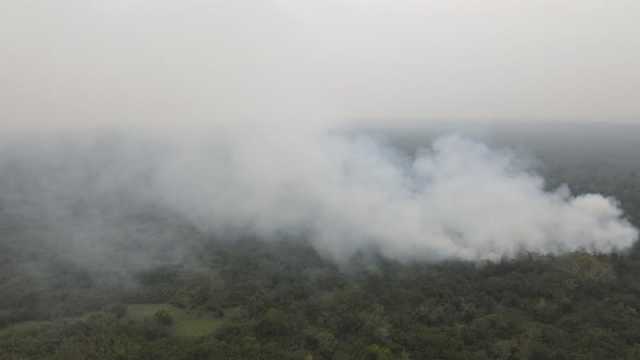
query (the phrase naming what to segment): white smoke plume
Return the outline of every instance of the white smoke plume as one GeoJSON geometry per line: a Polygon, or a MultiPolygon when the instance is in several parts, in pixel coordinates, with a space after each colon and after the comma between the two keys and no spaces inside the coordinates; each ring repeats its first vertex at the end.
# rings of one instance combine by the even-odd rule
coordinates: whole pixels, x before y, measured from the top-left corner
{"type": "Polygon", "coordinates": [[[138,263],[161,248],[174,248],[178,254],[185,253],[181,230],[143,230],[136,218],[154,209],[185,219],[203,232],[223,237],[229,234],[251,235],[264,240],[296,237],[310,240],[318,251],[340,263],[359,251],[373,251],[400,261],[458,259],[478,261],[514,257],[524,252],[558,254],[578,250],[599,253],[608,253],[629,248],[638,239],[638,231],[625,220],[616,200],[596,194],[571,195],[567,185],[547,192],[543,179],[532,172],[512,152],[457,135],[442,136],[413,154],[400,151],[392,144],[367,135],[307,131],[284,137],[280,130],[256,127],[252,130],[208,132],[187,141],[174,137],[156,137],[153,142],[137,136],[105,138],[99,141],[70,137],[65,143],[57,139],[35,145],[28,143],[0,146],[0,198],[3,211],[16,213],[34,224],[46,222],[58,231],[50,234],[47,241],[64,251],[95,262],[135,245],[128,240],[142,241],[144,247],[130,254],[138,263]]]}
{"type": "Polygon", "coordinates": [[[158,174],[155,191],[164,204],[184,214],[202,227],[214,231],[238,229],[269,238],[292,232],[310,236],[318,250],[342,261],[360,249],[374,249],[389,257],[402,260],[439,260],[443,259],[494,260],[504,257],[513,257],[522,252],[557,254],[570,251],[610,252],[629,248],[638,236],[637,230],[624,220],[616,200],[596,194],[572,196],[566,186],[551,192],[545,191],[543,179],[530,172],[509,152],[492,149],[481,143],[459,136],[444,136],[413,156],[403,155],[392,147],[366,137],[329,135],[286,138],[269,131],[255,133],[233,141],[233,146],[213,146],[208,149],[188,147],[177,153],[158,174]]]}

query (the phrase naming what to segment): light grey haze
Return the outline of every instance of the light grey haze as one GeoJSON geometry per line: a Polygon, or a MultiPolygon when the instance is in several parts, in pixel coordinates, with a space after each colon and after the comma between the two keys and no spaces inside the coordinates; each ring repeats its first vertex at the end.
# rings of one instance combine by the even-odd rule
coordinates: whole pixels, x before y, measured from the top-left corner
{"type": "Polygon", "coordinates": [[[640,3],[634,0],[533,0],[529,1],[339,0],[316,1],[304,0],[189,0],[181,1],[119,0],[17,1],[3,0],[0,17],[0,106],[3,122],[13,127],[101,126],[142,124],[163,130],[175,124],[253,121],[321,122],[322,126],[351,119],[376,119],[388,126],[397,126],[399,119],[568,120],[639,120],[640,110],[636,89],[640,88],[640,41],[638,23],[640,3]]]}

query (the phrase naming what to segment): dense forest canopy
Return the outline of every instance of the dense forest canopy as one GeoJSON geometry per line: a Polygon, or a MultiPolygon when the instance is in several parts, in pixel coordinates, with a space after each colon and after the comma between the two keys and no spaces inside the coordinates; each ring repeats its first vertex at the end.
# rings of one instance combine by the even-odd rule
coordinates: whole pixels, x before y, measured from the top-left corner
{"type": "MultiPolygon", "coordinates": [[[[388,257],[373,247],[360,248],[346,259],[338,259],[322,252],[305,231],[283,232],[265,239],[254,233],[228,229],[225,233],[204,228],[181,212],[153,205],[147,198],[112,189],[98,181],[94,188],[69,187],[66,193],[47,188],[47,180],[35,177],[46,164],[34,145],[31,152],[5,158],[0,183],[0,359],[516,359],[638,359],[640,355],[640,253],[637,247],[606,253],[581,249],[556,254],[527,251],[495,260],[413,259],[388,257]],[[21,189],[37,189],[40,197],[18,196],[21,189]],[[44,206],[64,207],[64,214],[44,206]]],[[[496,146],[508,147],[532,163],[531,171],[542,173],[549,190],[567,182],[573,194],[598,193],[617,198],[626,218],[635,226],[640,225],[640,161],[637,156],[640,127],[614,128],[584,125],[573,127],[505,128],[471,135],[496,146]]],[[[430,142],[436,132],[375,132],[374,137],[380,137],[409,154],[430,142]]],[[[104,159],[77,168],[79,179],[97,174],[104,159]]],[[[143,165],[130,177],[146,185],[143,165]]],[[[54,167],[47,169],[53,182],[57,176],[54,167]]],[[[73,169],[62,165],[57,171],[73,169]]],[[[12,148],[3,147],[5,156],[12,148]]]]}

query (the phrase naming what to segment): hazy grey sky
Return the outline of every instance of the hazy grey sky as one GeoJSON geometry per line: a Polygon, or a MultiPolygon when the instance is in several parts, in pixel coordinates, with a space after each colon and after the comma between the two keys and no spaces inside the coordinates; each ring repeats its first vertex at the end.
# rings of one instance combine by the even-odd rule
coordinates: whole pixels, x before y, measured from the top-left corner
{"type": "Polygon", "coordinates": [[[318,124],[352,118],[476,119],[633,120],[640,119],[640,3],[636,0],[446,0],[263,0],[176,0],[68,0],[64,1],[0,0],[0,120],[5,128],[71,126],[120,123],[165,124],[285,119],[318,124]]]}

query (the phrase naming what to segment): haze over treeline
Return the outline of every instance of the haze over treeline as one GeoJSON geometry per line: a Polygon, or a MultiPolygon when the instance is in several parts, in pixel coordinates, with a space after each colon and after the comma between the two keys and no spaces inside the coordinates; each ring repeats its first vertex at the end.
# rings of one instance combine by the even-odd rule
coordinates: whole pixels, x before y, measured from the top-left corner
{"type": "MultiPolygon", "coordinates": [[[[310,239],[319,252],[340,262],[359,251],[373,251],[398,260],[497,259],[524,252],[557,253],[578,250],[606,252],[628,249],[638,236],[614,198],[595,194],[574,194],[560,183],[549,186],[514,146],[472,133],[471,128],[492,133],[480,120],[501,123],[528,118],[565,121],[633,121],[640,111],[629,90],[640,84],[633,65],[640,54],[632,28],[637,2],[627,1],[607,5],[595,0],[576,2],[573,7],[551,7],[546,0],[518,7],[504,0],[465,5],[460,2],[410,2],[399,6],[384,0],[365,5],[354,0],[322,3],[281,1],[189,2],[67,2],[63,4],[12,3],[2,16],[3,68],[1,161],[2,196],[5,212],[51,225],[61,233],[53,242],[98,257],[111,251],[110,241],[124,241],[116,220],[151,208],[174,214],[203,231],[217,234],[242,233],[269,239],[292,235],[310,239]],[[462,119],[453,130],[432,142],[419,140],[411,148],[361,129],[433,129],[437,119],[462,119]]],[[[160,243],[181,241],[164,234],[160,243]]]]}
{"type": "MultiPolygon", "coordinates": [[[[572,194],[569,187],[560,183],[549,186],[536,171],[545,171],[535,160],[536,148],[529,146],[528,153],[500,144],[485,130],[483,135],[449,135],[430,138],[425,134],[420,144],[389,133],[351,132],[283,134],[280,129],[262,128],[238,131],[229,129],[184,139],[112,132],[39,137],[36,143],[30,137],[5,142],[0,150],[0,192],[4,214],[45,226],[53,232],[41,234],[51,244],[88,264],[110,263],[112,256],[122,252],[127,266],[147,265],[158,251],[172,247],[170,262],[180,261],[188,244],[180,244],[180,226],[173,230],[144,229],[144,216],[165,216],[219,237],[255,236],[264,240],[294,237],[310,240],[319,253],[341,263],[359,251],[376,252],[397,260],[440,260],[445,259],[496,260],[526,252],[557,254],[578,250],[602,253],[625,250],[637,239],[637,230],[626,220],[616,199],[596,194],[572,194]]],[[[564,146],[569,154],[579,139],[566,133],[564,146]]],[[[530,142],[547,149],[548,137],[528,137],[530,142]]]]}

